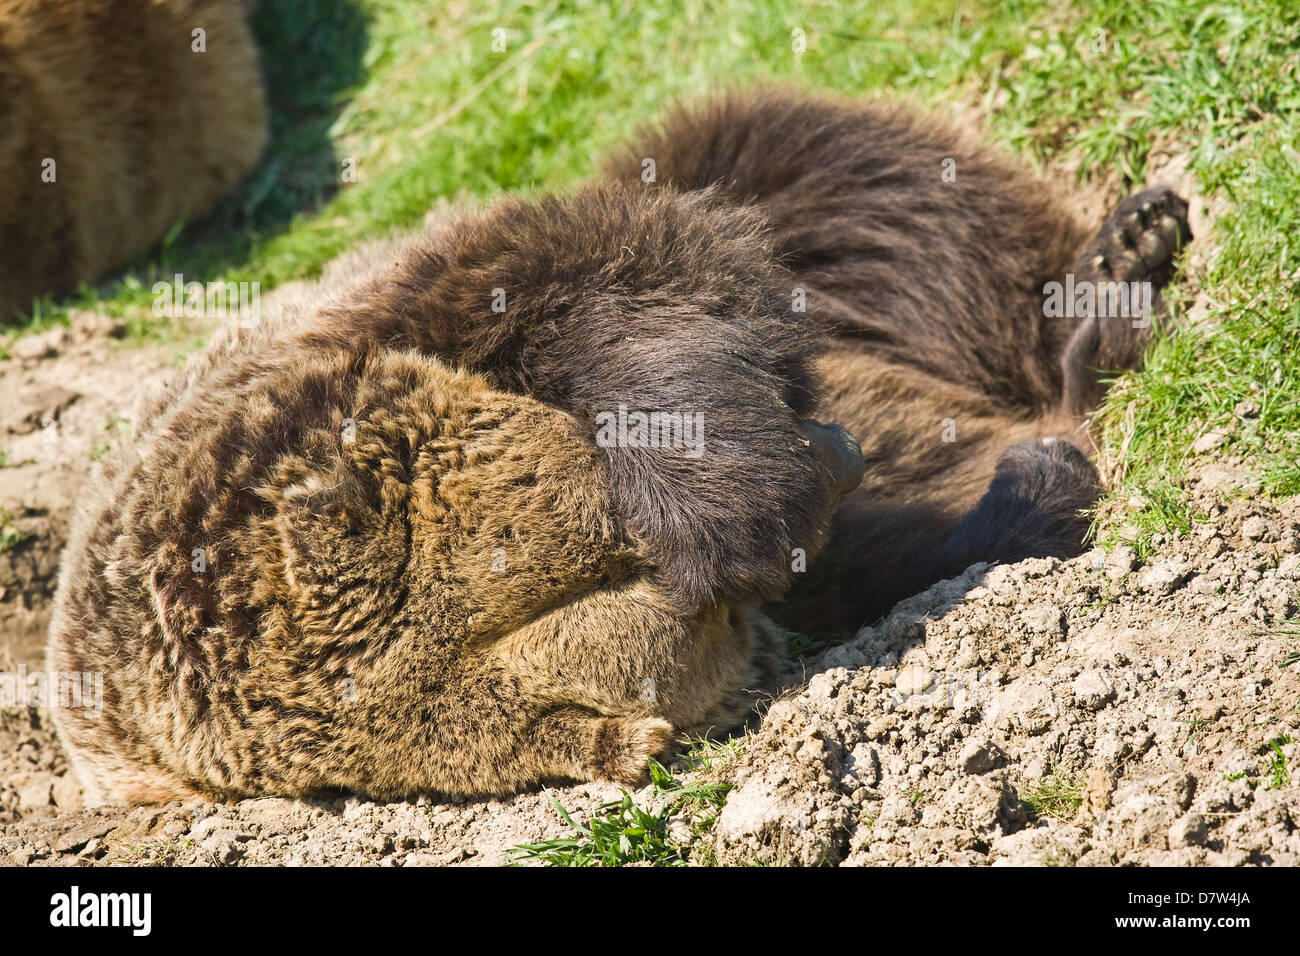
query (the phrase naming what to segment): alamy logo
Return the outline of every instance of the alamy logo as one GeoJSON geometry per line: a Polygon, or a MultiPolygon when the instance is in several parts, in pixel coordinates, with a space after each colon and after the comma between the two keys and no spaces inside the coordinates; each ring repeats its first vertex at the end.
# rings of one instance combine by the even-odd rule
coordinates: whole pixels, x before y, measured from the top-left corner
{"type": "Polygon", "coordinates": [[[597,427],[596,444],[603,448],[623,447],[674,448],[683,449],[687,458],[699,458],[704,451],[703,414],[699,412],[653,412],[629,411],[626,405],[620,404],[617,412],[599,412],[595,419],[597,427]]]}
{"type": "Polygon", "coordinates": [[[1144,328],[1151,324],[1152,304],[1152,289],[1150,281],[1118,282],[1094,282],[1087,280],[1076,281],[1074,274],[1068,273],[1063,283],[1053,281],[1045,284],[1042,291],[1046,297],[1043,305],[1044,315],[1049,318],[1069,317],[1078,318],[1131,318],[1133,328],[1144,328]]]}
{"type": "Polygon", "coordinates": [[[103,713],[104,677],[103,672],[59,672],[27,671],[26,664],[20,664],[15,672],[0,671],[0,707],[39,707],[84,709],[96,715],[103,713]]]}
{"type": "Polygon", "coordinates": [[[183,274],[174,274],[172,283],[158,282],[151,287],[155,298],[151,309],[156,318],[216,318],[237,317],[242,328],[254,328],[260,323],[260,282],[230,282],[216,281],[205,284],[195,281],[185,282],[183,274]]]}
{"type": "Polygon", "coordinates": [[[983,721],[997,720],[1000,708],[998,683],[989,672],[946,674],[918,664],[900,666],[895,678],[892,702],[895,707],[915,710],[943,710],[973,706],[981,711],[983,721]]]}
{"type": "Polygon", "coordinates": [[[56,927],[131,927],[135,936],[148,936],[151,931],[151,893],[81,893],[78,886],[73,885],[68,893],[56,893],[51,898],[50,925],[56,927]]]}

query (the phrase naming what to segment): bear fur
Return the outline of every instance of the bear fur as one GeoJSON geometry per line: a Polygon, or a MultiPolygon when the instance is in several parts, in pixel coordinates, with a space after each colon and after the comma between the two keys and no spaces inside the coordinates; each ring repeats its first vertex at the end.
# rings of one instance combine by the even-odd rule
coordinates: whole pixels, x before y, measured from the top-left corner
{"type": "MultiPolygon", "coordinates": [[[[419,330],[387,326],[378,300],[390,292],[392,257],[422,261],[431,253],[424,237],[402,250],[386,245],[351,256],[323,283],[286,298],[250,330],[234,324],[138,410],[132,444],[100,473],[65,555],[51,633],[50,674],[103,673],[103,710],[56,706],[57,725],[91,803],[347,791],[394,798],[432,791],[457,794],[506,793],[547,780],[572,777],[636,781],[677,732],[701,733],[740,722],[783,664],[784,635],[753,608],[714,603],[687,608],[615,509],[609,463],[573,416],[539,401],[437,357],[419,330]],[[369,330],[346,327],[345,316],[373,316],[369,330]]],[[[634,198],[661,219],[669,199],[637,191],[634,198]]],[[[820,469],[807,441],[781,453],[820,469]]],[[[463,243],[464,223],[447,231],[463,243]]]]}
{"type": "Polygon", "coordinates": [[[253,167],[266,141],[266,109],[256,49],[239,0],[0,0],[0,182],[0,324],[30,310],[35,296],[66,291],[80,281],[93,281],[154,245],[182,218],[200,218],[253,167]],[[194,52],[192,31],[204,29],[206,52],[194,52]]]}
{"type": "Polygon", "coordinates": [[[603,179],[564,195],[512,200],[347,257],[323,282],[286,295],[257,328],[226,330],[138,412],[133,443],[100,476],[64,558],[48,654],[51,673],[103,672],[104,710],[55,708],[61,735],[93,800],[146,801],[201,794],[226,797],[345,790],[375,796],[506,793],[554,778],[634,780],[676,734],[734,726],[781,667],[784,636],[772,618],[807,631],[852,629],[884,605],[972,562],[1079,550],[1083,509],[1100,493],[1084,422],[1110,358],[1135,363],[1148,330],[1096,316],[1045,319],[1042,284],[1074,268],[1095,277],[1163,270],[1186,227],[1171,193],[1139,194],[1092,241],[1033,179],[937,125],[892,108],[759,91],[680,110],[611,159],[603,179]],[[618,408],[701,414],[703,454],[672,444],[601,445],[597,422],[618,408]],[[941,158],[957,157],[957,183],[940,180],[941,158]],[[958,442],[940,442],[940,419],[956,419],[958,442]],[[642,182],[643,157],[656,157],[658,182],[642,182]]]}
{"type": "Polygon", "coordinates": [[[765,218],[788,303],[797,289],[806,297],[806,312],[789,314],[827,337],[815,366],[817,400],[810,414],[846,426],[862,448],[867,477],[837,508],[828,545],[773,612],[787,627],[822,636],[846,636],[879,618],[898,601],[977,562],[1079,554],[1101,485],[1085,456],[1095,452],[1086,421],[1101,399],[1109,372],[1135,368],[1161,314],[1160,289],[1172,278],[1174,252],[1189,236],[1186,203],[1165,188],[1144,191],[1125,201],[1095,237],[1050,184],[974,140],[955,126],[888,102],[859,102],[772,89],[743,91],[677,107],[607,159],[606,174],[619,182],[642,182],[648,158],[655,166],[654,188],[726,199],[765,218]],[[1154,293],[1147,321],[1089,315],[1048,317],[1045,288],[1069,274],[1089,283],[1150,280],[1154,293]]]}

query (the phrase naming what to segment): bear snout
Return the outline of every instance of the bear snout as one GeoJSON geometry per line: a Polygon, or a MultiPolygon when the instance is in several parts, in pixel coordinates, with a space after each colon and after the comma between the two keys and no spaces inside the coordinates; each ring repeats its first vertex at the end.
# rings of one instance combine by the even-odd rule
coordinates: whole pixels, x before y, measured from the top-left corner
{"type": "Polygon", "coordinates": [[[832,491],[838,497],[857,489],[865,473],[865,463],[858,443],[847,429],[837,424],[823,424],[810,419],[801,422],[801,430],[817,458],[830,473],[832,480],[832,491]]]}

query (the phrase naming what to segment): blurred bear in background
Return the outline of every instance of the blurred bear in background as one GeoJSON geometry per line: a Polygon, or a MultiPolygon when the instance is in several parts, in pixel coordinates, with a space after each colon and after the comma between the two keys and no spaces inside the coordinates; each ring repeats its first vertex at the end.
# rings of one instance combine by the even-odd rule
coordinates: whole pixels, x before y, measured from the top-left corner
{"type": "Polygon", "coordinates": [[[243,5],[237,0],[0,0],[0,219],[0,323],[30,310],[34,296],[65,291],[81,281],[94,281],[159,241],[179,220],[200,217],[253,168],[267,140],[266,106],[256,50],[243,5]]]}

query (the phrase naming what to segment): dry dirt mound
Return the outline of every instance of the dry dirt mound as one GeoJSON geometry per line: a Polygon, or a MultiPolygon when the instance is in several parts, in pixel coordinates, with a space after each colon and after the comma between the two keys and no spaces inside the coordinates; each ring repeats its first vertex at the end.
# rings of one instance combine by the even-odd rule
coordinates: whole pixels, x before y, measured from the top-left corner
{"type": "Polygon", "coordinates": [[[1035,560],[992,568],[978,567],[898,606],[885,622],[821,657],[818,672],[799,696],[776,703],[750,744],[715,833],[723,861],[759,859],[860,864],[1298,864],[1300,857],[1300,630],[1286,623],[1296,613],[1300,500],[1274,507],[1247,499],[1225,504],[1220,470],[1201,485],[1194,507],[1207,517],[1189,536],[1172,536],[1140,567],[1131,549],[1091,553],[1073,561],[1035,560]]]}
{"type": "MultiPolygon", "coordinates": [[[[1300,582],[1300,499],[1273,504],[1252,498],[1230,466],[1216,466],[1191,486],[1192,510],[1203,516],[1187,535],[1170,535],[1141,563],[1132,550],[971,570],[899,605],[884,623],[810,661],[797,690],[772,705],[760,729],[743,738],[738,755],[683,780],[723,778],[736,786],[712,829],[676,829],[692,861],[818,863],[1300,863],[1300,628],[1295,623],[1300,582]]],[[[370,803],[353,797],[316,801],[252,800],[235,803],[84,811],[45,713],[26,707],[0,707],[0,862],[23,865],[146,864],[279,864],[475,865],[503,863],[511,846],[574,834],[542,792],[496,801],[370,803]]],[[[130,421],[130,395],[175,364],[173,348],[116,349],[111,324],[87,316],[0,363],[3,404],[0,503],[26,538],[0,555],[0,671],[39,667],[57,558],[75,495],[100,450],[130,421]]],[[[553,792],[580,822],[620,793],[615,787],[588,785],[553,792]]],[[[661,799],[648,787],[633,797],[646,807],[661,799]]]]}

